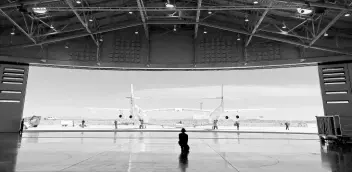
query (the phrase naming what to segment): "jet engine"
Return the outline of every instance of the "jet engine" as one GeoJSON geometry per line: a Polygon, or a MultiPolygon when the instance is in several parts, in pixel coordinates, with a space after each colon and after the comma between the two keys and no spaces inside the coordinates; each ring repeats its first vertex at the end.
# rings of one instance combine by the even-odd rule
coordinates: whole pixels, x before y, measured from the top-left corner
{"type": "Polygon", "coordinates": [[[184,110],[181,108],[175,108],[175,111],[178,112],[182,112],[184,110]]]}

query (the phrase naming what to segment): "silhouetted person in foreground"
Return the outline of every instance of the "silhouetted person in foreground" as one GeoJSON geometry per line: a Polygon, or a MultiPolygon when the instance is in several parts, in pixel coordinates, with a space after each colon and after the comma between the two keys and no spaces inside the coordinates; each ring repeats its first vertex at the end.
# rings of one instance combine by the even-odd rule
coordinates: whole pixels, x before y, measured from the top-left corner
{"type": "Polygon", "coordinates": [[[290,123],[289,122],[285,122],[286,130],[289,130],[289,127],[290,123]]]}
{"type": "Polygon", "coordinates": [[[181,132],[179,135],[179,142],[178,142],[181,148],[181,152],[184,153],[188,153],[189,151],[188,140],[188,136],[185,132],[187,131],[183,128],[182,127],[181,132]]]}
{"type": "Polygon", "coordinates": [[[22,135],[24,127],[24,119],[22,119],[21,121],[19,133],[22,137],[22,135]]]}

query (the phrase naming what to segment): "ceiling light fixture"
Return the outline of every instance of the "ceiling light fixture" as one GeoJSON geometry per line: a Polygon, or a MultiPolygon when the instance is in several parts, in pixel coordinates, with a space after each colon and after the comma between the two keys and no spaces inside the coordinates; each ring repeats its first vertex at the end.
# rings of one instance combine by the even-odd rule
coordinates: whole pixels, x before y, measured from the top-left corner
{"type": "Polygon", "coordinates": [[[327,35],[328,37],[328,33],[324,33],[325,38],[327,35]]]}
{"type": "Polygon", "coordinates": [[[208,14],[211,15],[212,13],[212,11],[208,11],[208,14]]]}
{"type": "Polygon", "coordinates": [[[54,27],[51,23],[50,28],[53,29],[54,29],[54,27]]]}
{"type": "Polygon", "coordinates": [[[93,18],[89,18],[89,22],[93,22],[93,18]]]}
{"type": "Polygon", "coordinates": [[[81,0],[76,0],[76,2],[77,4],[81,4],[81,0]]]}
{"type": "Polygon", "coordinates": [[[135,31],[136,36],[138,34],[140,33],[137,31],[135,31]]]}
{"type": "Polygon", "coordinates": [[[254,4],[258,4],[259,2],[255,0],[253,3],[254,4]]]}
{"type": "Polygon", "coordinates": [[[288,32],[283,30],[281,30],[280,33],[286,35],[288,34],[288,32]]]}
{"type": "Polygon", "coordinates": [[[46,7],[33,7],[32,9],[34,13],[43,14],[45,14],[47,11],[46,7]]]}
{"type": "Polygon", "coordinates": [[[350,16],[350,13],[347,13],[343,16],[348,17],[350,16]]]}
{"type": "Polygon", "coordinates": [[[10,32],[11,35],[15,35],[15,29],[13,27],[11,34],[10,32]]]}
{"type": "Polygon", "coordinates": [[[282,28],[285,29],[287,28],[284,22],[283,21],[282,28]]]}
{"type": "Polygon", "coordinates": [[[130,10],[129,14],[133,14],[132,10],[131,12],[130,10]]]}
{"type": "Polygon", "coordinates": [[[309,9],[297,8],[298,13],[305,15],[311,14],[313,11],[312,9],[309,9]]]}
{"type": "Polygon", "coordinates": [[[237,41],[238,41],[242,40],[240,39],[240,35],[238,33],[237,37],[237,41]]]}
{"type": "Polygon", "coordinates": [[[173,31],[176,32],[177,31],[176,26],[175,24],[174,27],[173,31]]]}
{"type": "Polygon", "coordinates": [[[245,22],[248,22],[250,20],[247,18],[245,18],[245,22]]]}
{"type": "Polygon", "coordinates": [[[166,8],[174,8],[175,6],[173,4],[169,3],[165,3],[166,8]]]}

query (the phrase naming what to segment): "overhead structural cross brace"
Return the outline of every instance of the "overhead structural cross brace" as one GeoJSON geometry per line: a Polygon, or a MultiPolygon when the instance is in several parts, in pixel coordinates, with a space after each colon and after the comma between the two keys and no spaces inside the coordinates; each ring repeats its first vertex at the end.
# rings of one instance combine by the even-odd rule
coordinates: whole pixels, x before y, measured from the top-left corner
{"type": "Polygon", "coordinates": [[[14,25],[24,34],[34,43],[36,44],[36,40],[30,35],[20,26],[9,16],[1,9],[0,8],[0,13],[4,16],[14,25]]]}
{"type": "MultiPolygon", "coordinates": [[[[327,48],[318,46],[311,46],[301,43],[290,40],[275,37],[261,34],[255,33],[257,34],[253,34],[253,36],[265,39],[281,42],[286,43],[293,45],[301,46],[306,48],[310,48],[318,50],[326,51],[331,52],[348,55],[352,55],[352,52],[348,52],[336,49],[327,48]]],[[[204,26],[205,26],[219,29],[237,33],[248,35],[251,35],[251,33],[239,29],[224,27],[216,25],[205,23],[199,23],[204,26]]]]}
{"type": "MultiPolygon", "coordinates": [[[[254,33],[253,36],[265,39],[281,42],[293,45],[300,46],[313,49],[342,54],[348,55],[352,55],[352,52],[344,51],[340,49],[335,49],[326,47],[316,46],[310,46],[307,44],[302,43],[282,38],[263,34],[254,33]]],[[[7,47],[2,47],[5,48],[12,48],[36,46],[46,44],[72,39],[88,36],[90,34],[88,33],[80,33],[82,34],[78,34],[66,37],[58,38],[53,39],[37,43],[38,44],[30,44],[22,45],[7,47]]],[[[208,27],[219,29],[232,32],[243,34],[250,36],[252,34],[251,33],[241,29],[231,28],[217,25],[208,23],[199,22],[198,24],[203,26],[208,27]]],[[[110,28],[94,32],[93,34],[103,33],[121,29],[142,25],[142,23],[134,23],[126,24],[114,28],[110,28]]],[[[149,24],[196,24],[196,22],[176,21],[172,22],[158,21],[150,21],[146,23],[149,24]]]]}
{"type": "Polygon", "coordinates": [[[258,28],[262,22],[269,10],[269,8],[267,8],[264,12],[259,20],[252,31],[251,34],[248,39],[245,45],[247,47],[249,44],[253,36],[256,32],[258,28]]]}
{"type": "Polygon", "coordinates": [[[137,0],[138,8],[140,12],[141,19],[143,23],[143,25],[145,32],[146,37],[149,41],[149,32],[148,27],[146,23],[146,17],[144,13],[145,9],[144,11],[144,7],[143,0],[137,0]]]}
{"type": "Polygon", "coordinates": [[[73,12],[84,27],[86,30],[90,35],[96,45],[99,46],[99,44],[96,40],[94,36],[89,28],[87,23],[82,20],[82,19],[76,10],[71,1],[72,0],[66,0],[66,2],[72,10],[73,12]]]}
{"type": "Polygon", "coordinates": [[[339,14],[332,20],[331,20],[325,28],[310,42],[309,46],[312,46],[322,35],[326,33],[331,26],[336,23],[338,19],[342,17],[347,11],[348,10],[341,10],[339,14]]]}
{"type": "Polygon", "coordinates": [[[194,38],[196,39],[197,37],[198,29],[199,25],[198,24],[200,16],[200,10],[202,2],[202,0],[198,0],[197,7],[196,19],[195,30],[194,38]]]}

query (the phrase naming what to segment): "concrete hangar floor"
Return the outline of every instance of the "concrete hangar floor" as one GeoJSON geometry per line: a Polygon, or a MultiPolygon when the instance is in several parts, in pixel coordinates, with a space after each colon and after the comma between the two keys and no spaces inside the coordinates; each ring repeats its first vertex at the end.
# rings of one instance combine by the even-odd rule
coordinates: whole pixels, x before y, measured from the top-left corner
{"type": "Polygon", "coordinates": [[[0,134],[0,172],[55,172],[59,171],[68,172],[152,172],[160,171],[177,172],[217,172],[293,172],[352,172],[352,151],[351,146],[337,147],[333,145],[322,145],[319,141],[318,136],[313,134],[285,134],[255,133],[232,133],[210,132],[188,132],[189,137],[190,153],[182,155],[178,143],[178,132],[27,132],[20,136],[16,134],[0,134]]]}

